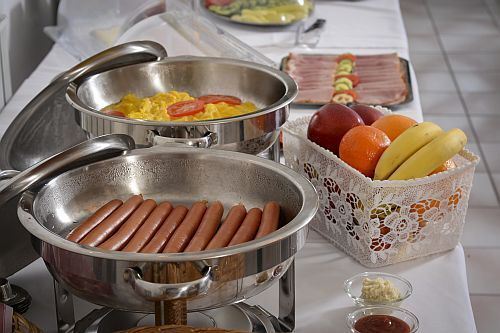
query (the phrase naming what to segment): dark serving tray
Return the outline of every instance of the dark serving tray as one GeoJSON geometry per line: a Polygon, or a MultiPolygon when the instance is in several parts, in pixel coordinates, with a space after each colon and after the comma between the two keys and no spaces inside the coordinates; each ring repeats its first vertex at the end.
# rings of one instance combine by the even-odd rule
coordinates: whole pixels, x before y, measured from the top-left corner
{"type": "MultiPolygon", "coordinates": [[[[410,65],[408,60],[403,58],[399,57],[400,63],[403,69],[403,79],[406,85],[408,93],[405,100],[399,103],[393,104],[382,104],[379,106],[388,107],[396,107],[404,105],[412,102],[414,98],[411,78],[410,71],[410,65]]],[[[321,106],[329,102],[328,100],[323,103],[298,103],[293,102],[291,103],[297,106],[321,106]]],[[[282,58],[280,65],[280,70],[284,71],[289,58],[287,55],[286,57],[282,58]]],[[[330,55],[332,54],[309,54],[312,56],[317,56],[330,55]]],[[[302,54],[306,56],[308,54],[302,54]]]]}

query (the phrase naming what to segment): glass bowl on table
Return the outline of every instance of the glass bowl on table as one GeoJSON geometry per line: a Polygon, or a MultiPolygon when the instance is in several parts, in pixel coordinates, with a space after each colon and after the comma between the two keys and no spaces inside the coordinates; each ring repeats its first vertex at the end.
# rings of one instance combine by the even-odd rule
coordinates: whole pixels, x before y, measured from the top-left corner
{"type": "Polygon", "coordinates": [[[400,276],[392,274],[380,272],[364,272],[347,279],[344,283],[344,289],[346,293],[353,301],[358,306],[366,306],[379,305],[398,306],[412,294],[413,289],[411,283],[407,280],[400,276]],[[365,286],[365,292],[366,296],[363,295],[363,287],[365,286]]]}
{"type": "Polygon", "coordinates": [[[414,333],[418,331],[419,325],[418,318],[408,310],[401,308],[389,306],[370,306],[358,309],[350,313],[347,317],[347,325],[352,333],[406,333],[414,333]]]}

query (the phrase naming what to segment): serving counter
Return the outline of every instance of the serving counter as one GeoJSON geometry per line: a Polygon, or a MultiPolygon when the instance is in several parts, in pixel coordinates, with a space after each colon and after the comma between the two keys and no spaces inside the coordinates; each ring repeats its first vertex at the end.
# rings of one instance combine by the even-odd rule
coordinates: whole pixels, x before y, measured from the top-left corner
{"type": "MultiPolygon", "coordinates": [[[[398,52],[401,57],[408,58],[408,47],[398,2],[394,0],[372,0],[349,2],[316,1],[314,17],[327,19],[325,29],[317,46],[313,51],[294,46],[295,28],[279,29],[254,28],[222,22],[217,22],[222,27],[277,62],[290,51],[299,52],[332,53],[350,52],[362,54],[390,52],[398,52]]],[[[460,245],[451,251],[378,269],[380,271],[402,275],[413,284],[414,294],[403,303],[404,307],[416,314],[420,321],[420,332],[443,332],[466,333],[476,332],[468,291],[464,253],[460,245]]],[[[343,290],[343,281],[353,275],[368,270],[329,243],[315,232],[311,231],[306,245],[296,258],[296,332],[347,332],[345,318],[354,308],[352,302],[343,290]]],[[[10,282],[26,288],[33,298],[33,304],[25,316],[48,332],[56,332],[55,308],[52,287],[53,280],[42,261],[39,259],[10,277],[10,282]]],[[[4,133],[8,126],[25,105],[59,73],[78,62],[57,44],[52,49],[39,66],[23,84],[0,114],[0,136],[4,133]]],[[[275,315],[279,313],[276,286],[247,301],[251,304],[259,304],[275,315]]],[[[417,83],[412,79],[414,101],[395,110],[418,120],[422,119],[417,83]]],[[[76,300],[76,319],[82,318],[94,306],[82,300],[76,300]]],[[[312,113],[315,108],[292,108],[291,119],[312,113]]],[[[155,41],[162,36],[149,36],[155,41]]],[[[146,38],[138,34],[137,39],[146,38]]]]}

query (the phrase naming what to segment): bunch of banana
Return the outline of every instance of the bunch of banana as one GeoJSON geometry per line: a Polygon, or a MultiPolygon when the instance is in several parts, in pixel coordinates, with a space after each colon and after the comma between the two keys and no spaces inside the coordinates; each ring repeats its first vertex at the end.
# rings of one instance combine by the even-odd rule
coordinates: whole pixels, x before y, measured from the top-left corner
{"type": "Polygon", "coordinates": [[[461,151],[467,142],[467,138],[465,134],[462,130],[456,128],[445,132],[437,125],[431,122],[423,122],[415,125],[406,130],[394,140],[384,152],[377,163],[374,176],[374,180],[402,180],[413,179],[427,176],[441,165],[461,151]]]}

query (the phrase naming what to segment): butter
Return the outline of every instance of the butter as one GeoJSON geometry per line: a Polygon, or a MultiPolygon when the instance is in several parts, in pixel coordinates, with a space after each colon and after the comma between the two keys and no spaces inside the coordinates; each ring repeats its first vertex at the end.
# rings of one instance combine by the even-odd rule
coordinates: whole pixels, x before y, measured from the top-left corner
{"type": "Polygon", "coordinates": [[[400,290],[390,281],[382,278],[378,278],[374,279],[365,278],[363,281],[361,293],[361,298],[365,301],[376,303],[387,303],[396,301],[400,299],[400,290]]]}

